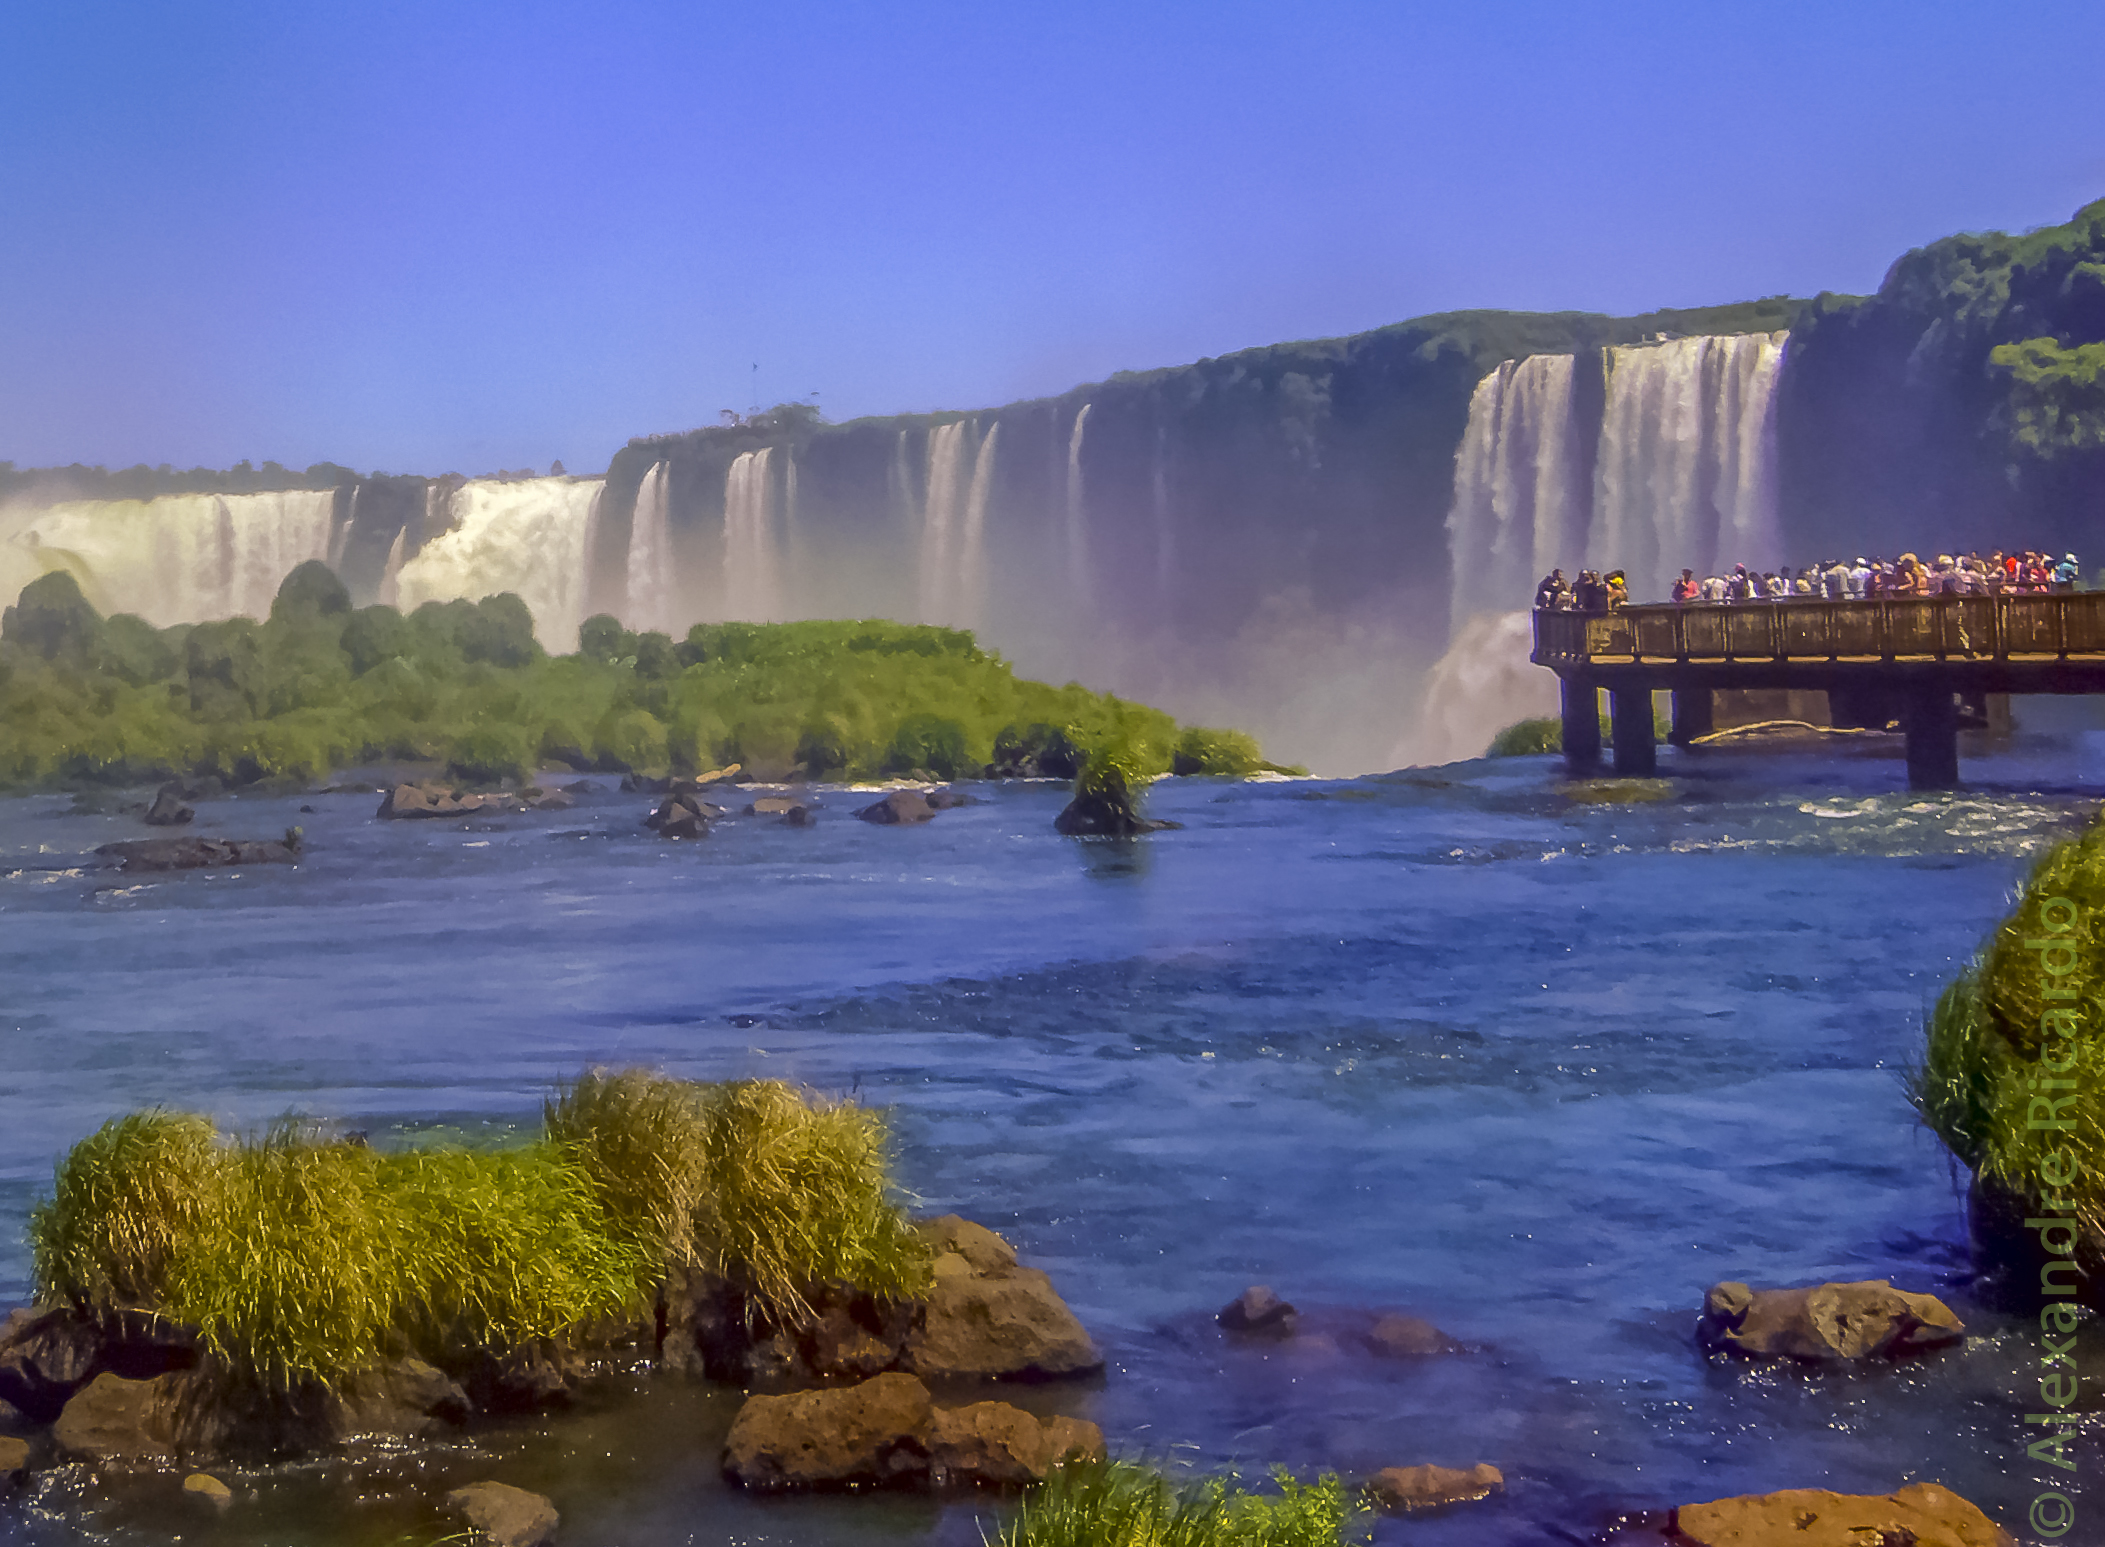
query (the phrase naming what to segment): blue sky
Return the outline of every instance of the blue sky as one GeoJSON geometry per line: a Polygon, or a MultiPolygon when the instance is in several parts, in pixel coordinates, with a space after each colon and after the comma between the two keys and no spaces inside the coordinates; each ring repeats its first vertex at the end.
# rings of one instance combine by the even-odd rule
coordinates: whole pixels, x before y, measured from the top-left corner
{"type": "Polygon", "coordinates": [[[222,465],[244,458],[422,472],[565,464],[595,472],[628,436],[710,423],[719,409],[816,393],[829,416],[987,405],[1135,369],[1475,305],[1629,311],[1873,285],[1901,250],[1956,230],[2053,224],[2105,190],[2105,114],[2084,73],[2105,54],[2105,7],[2090,5],[1384,4],[854,4],[115,4],[6,0],[0,27],[0,459],[222,465]]]}

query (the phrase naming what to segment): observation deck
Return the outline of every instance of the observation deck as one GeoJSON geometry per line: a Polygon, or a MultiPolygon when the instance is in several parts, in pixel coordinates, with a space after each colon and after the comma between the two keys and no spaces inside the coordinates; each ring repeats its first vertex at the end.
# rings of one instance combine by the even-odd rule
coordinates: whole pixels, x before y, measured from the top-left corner
{"type": "Polygon", "coordinates": [[[1564,753],[1575,773],[1598,765],[1602,753],[1596,689],[1610,691],[1613,767],[1618,774],[1650,775],[1656,766],[1651,693],[1673,692],[1673,740],[1682,745],[1712,730],[1711,692],[1743,688],[1825,691],[1837,725],[1883,726],[1897,719],[1906,735],[1910,785],[1919,789],[1950,788],[1958,783],[1957,736],[1961,703],[1994,694],[2105,694],[2105,592],[1982,596],[1899,597],[1839,602],[1812,599],[1629,606],[1607,614],[1536,612],[1532,661],[1556,672],[1562,681],[1564,753]]]}

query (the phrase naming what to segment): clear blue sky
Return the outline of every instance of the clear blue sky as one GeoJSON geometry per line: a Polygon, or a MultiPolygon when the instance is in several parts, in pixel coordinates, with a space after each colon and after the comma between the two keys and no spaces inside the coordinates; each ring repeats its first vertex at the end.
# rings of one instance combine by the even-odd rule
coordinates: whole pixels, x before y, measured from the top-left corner
{"type": "Polygon", "coordinates": [[[2105,5],[1731,4],[1082,3],[872,4],[181,3],[6,0],[0,27],[0,459],[222,465],[243,458],[431,472],[548,464],[595,471],[629,435],[697,426],[758,398],[818,397],[828,415],[989,405],[1132,369],[1475,306],[1631,310],[1873,286],[1898,252],[1955,230],[2052,224],[2105,191],[2105,111],[2089,83],[2105,53],[2105,5]]]}

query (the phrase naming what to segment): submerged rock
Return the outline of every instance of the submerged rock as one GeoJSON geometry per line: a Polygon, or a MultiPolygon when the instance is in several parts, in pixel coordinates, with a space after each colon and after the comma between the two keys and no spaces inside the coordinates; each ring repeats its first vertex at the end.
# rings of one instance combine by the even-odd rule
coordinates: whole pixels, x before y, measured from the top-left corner
{"type": "Polygon", "coordinates": [[[1223,1327],[1233,1332],[1288,1336],[1293,1332],[1297,1316],[1295,1307],[1281,1298],[1268,1286],[1251,1286],[1221,1310],[1216,1318],[1223,1327]]]}
{"type": "Polygon", "coordinates": [[[1093,794],[1083,794],[1074,798],[1054,820],[1056,831],[1067,836],[1093,836],[1126,837],[1179,828],[1182,824],[1173,821],[1150,819],[1138,815],[1129,804],[1093,794]]]}
{"type": "Polygon", "coordinates": [[[911,1485],[925,1480],[929,1474],[934,1408],[927,1386],[910,1375],[887,1372],[852,1388],[749,1397],[734,1420],[722,1454],[725,1474],[745,1487],[762,1490],[911,1485]]]}
{"type": "Polygon", "coordinates": [[[1367,1491],[1383,1509],[1393,1512],[1405,1512],[1482,1499],[1504,1488],[1504,1477],[1498,1468],[1483,1462],[1467,1470],[1427,1464],[1383,1469],[1369,1480],[1367,1491]]]}
{"type": "Polygon", "coordinates": [[[1378,1318],[1367,1335],[1367,1343],[1373,1352],[1389,1357],[1413,1358],[1443,1355],[1463,1351],[1461,1344],[1424,1319],[1398,1313],[1389,1313],[1378,1318]]]}
{"type": "Polygon", "coordinates": [[[69,1399],[104,1371],[139,1380],[194,1366],[198,1357],[194,1334],[179,1325],[144,1314],[92,1317],[65,1306],[15,1310],[0,1327],[0,1400],[36,1425],[53,1422],[69,1399]]]}
{"type": "Polygon", "coordinates": [[[1901,1357],[1963,1340],[1964,1324],[1937,1297],[1896,1290],[1885,1280],[1825,1284],[1808,1288],[1756,1290],[1735,1281],[1712,1286],[1697,1326],[1697,1339],[1706,1350],[1726,1350],[1751,1356],[1824,1361],[1844,1361],[1901,1357]]]}
{"type": "Polygon", "coordinates": [[[561,1519],[552,1502],[541,1495],[499,1482],[485,1481],[458,1488],[445,1495],[446,1512],[469,1526],[479,1547],[545,1547],[553,1541],[561,1519]]]}
{"type": "Polygon", "coordinates": [[[20,1438],[0,1436],[0,1484],[13,1485],[20,1483],[27,1473],[31,1456],[30,1444],[20,1438]]]}
{"type": "Polygon", "coordinates": [[[913,790],[896,790],[870,805],[859,809],[855,814],[864,821],[880,825],[908,825],[928,822],[937,813],[926,798],[913,790]]]}
{"type": "Polygon", "coordinates": [[[125,873],[299,862],[302,843],[299,829],[289,829],[284,840],[246,840],[191,837],[130,840],[101,845],[93,852],[116,861],[125,873]]]}
{"type": "Polygon", "coordinates": [[[1681,1506],[1673,1512],[1674,1541],[1693,1547],[2014,1547],[2013,1538],[1972,1503],[1935,1483],[1916,1483],[1885,1496],[1858,1496],[1806,1488],[1681,1506]]]}
{"type": "Polygon", "coordinates": [[[145,823],[155,826],[173,826],[186,824],[194,820],[195,810],[183,802],[180,784],[170,783],[162,786],[144,816],[145,823]]]}
{"type": "Polygon", "coordinates": [[[223,1481],[206,1473],[196,1472],[185,1477],[182,1488],[185,1495],[199,1500],[218,1513],[224,1513],[231,1505],[233,1498],[232,1491],[223,1481]]]}

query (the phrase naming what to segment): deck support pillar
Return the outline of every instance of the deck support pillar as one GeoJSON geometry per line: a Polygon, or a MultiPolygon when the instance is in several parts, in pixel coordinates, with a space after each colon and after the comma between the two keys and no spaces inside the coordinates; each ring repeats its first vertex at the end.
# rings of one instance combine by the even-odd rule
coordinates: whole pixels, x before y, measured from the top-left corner
{"type": "Polygon", "coordinates": [[[1902,715],[1910,789],[1917,790],[1942,790],[1956,788],[1959,782],[1957,737],[1958,717],[1954,695],[1947,683],[1933,678],[1928,683],[1911,686],[1905,697],[1902,715]]]}
{"type": "Polygon", "coordinates": [[[1686,747],[1699,737],[1711,734],[1715,728],[1712,691],[1707,688],[1675,689],[1672,694],[1672,726],[1669,740],[1676,746],[1686,747]]]}
{"type": "Polygon", "coordinates": [[[1656,771],[1656,744],[1652,692],[1647,686],[1610,691],[1614,772],[1621,777],[1652,777],[1656,771]]]}
{"type": "Polygon", "coordinates": [[[1601,757],[1601,740],[1597,689],[1591,680],[1580,676],[1564,676],[1560,678],[1562,719],[1562,745],[1568,771],[1575,776],[1585,775],[1597,768],[1601,757]]]}

